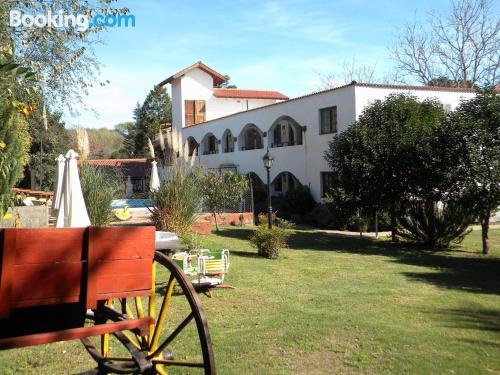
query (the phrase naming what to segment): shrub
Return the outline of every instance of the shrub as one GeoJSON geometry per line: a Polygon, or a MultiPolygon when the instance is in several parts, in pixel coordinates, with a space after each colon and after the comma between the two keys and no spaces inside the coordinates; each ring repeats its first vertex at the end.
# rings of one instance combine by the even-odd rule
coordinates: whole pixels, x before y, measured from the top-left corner
{"type": "Polygon", "coordinates": [[[284,220],[276,220],[276,224],[270,229],[268,227],[267,219],[265,215],[259,215],[259,223],[256,229],[250,238],[251,245],[258,249],[258,255],[271,259],[279,258],[280,250],[287,247],[287,242],[290,235],[290,230],[292,226],[290,223],[284,220]]]}
{"type": "Polygon", "coordinates": [[[457,203],[452,203],[432,202],[428,203],[420,202],[412,202],[406,209],[405,214],[400,218],[399,223],[398,233],[401,237],[429,245],[440,247],[447,247],[452,241],[458,243],[462,241],[465,235],[469,232],[468,227],[474,220],[474,216],[467,212],[466,209],[457,203]]]}
{"type": "Polygon", "coordinates": [[[169,168],[166,180],[161,182],[159,190],[151,195],[153,203],[152,216],[153,223],[158,230],[167,231],[171,231],[183,236],[189,234],[196,219],[196,214],[201,209],[203,197],[200,190],[200,171],[181,164],[176,163],[169,168]]]}
{"type": "Polygon", "coordinates": [[[103,168],[95,165],[86,164],[82,164],[80,168],[80,175],[82,191],[91,224],[95,226],[107,226],[112,220],[112,212],[111,201],[118,195],[121,185],[117,182],[122,180],[118,175],[111,173],[103,168]]]}

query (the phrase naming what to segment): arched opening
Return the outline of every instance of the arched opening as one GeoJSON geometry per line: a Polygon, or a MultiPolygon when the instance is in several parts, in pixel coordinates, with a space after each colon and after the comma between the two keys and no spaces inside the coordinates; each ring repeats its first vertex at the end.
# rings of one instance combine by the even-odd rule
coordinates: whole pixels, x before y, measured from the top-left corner
{"type": "Polygon", "coordinates": [[[204,136],[200,146],[200,150],[203,155],[217,154],[218,152],[218,141],[216,137],[211,133],[209,133],[204,136]]]}
{"type": "Polygon", "coordinates": [[[188,155],[191,156],[194,154],[198,147],[199,146],[195,139],[191,136],[187,138],[188,155]]]}
{"type": "Polygon", "coordinates": [[[238,138],[239,140],[239,146],[240,150],[245,151],[245,150],[262,149],[263,147],[263,134],[261,130],[257,126],[253,124],[247,124],[243,129],[238,138]]]}
{"type": "Polygon", "coordinates": [[[293,189],[302,185],[298,179],[291,173],[285,171],[277,175],[271,184],[271,195],[280,195],[285,194],[289,190],[293,189]]]}
{"type": "Polygon", "coordinates": [[[222,138],[223,146],[223,152],[225,153],[234,152],[235,140],[235,138],[232,133],[228,128],[224,133],[222,138]]]}
{"type": "Polygon", "coordinates": [[[275,121],[269,130],[269,147],[283,147],[297,145],[302,145],[302,127],[292,118],[288,116],[281,116],[275,121]]]}

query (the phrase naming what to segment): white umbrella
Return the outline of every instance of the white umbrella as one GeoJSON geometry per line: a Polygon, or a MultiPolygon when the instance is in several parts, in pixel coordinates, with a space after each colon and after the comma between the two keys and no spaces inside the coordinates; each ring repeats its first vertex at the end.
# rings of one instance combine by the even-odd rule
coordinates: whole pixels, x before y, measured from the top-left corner
{"type": "Polygon", "coordinates": [[[52,209],[55,214],[58,211],[61,203],[62,184],[64,173],[65,162],[66,160],[64,156],[61,153],[55,160],[57,163],[56,174],[55,178],[54,193],[52,200],[52,209]]]}
{"type": "Polygon", "coordinates": [[[66,155],[66,159],[64,171],[64,175],[62,185],[61,201],[57,218],[56,227],[86,227],[91,225],[85,204],[81,188],[76,158],[79,155],[74,151],[70,149],[66,155]]]}
{"type": "Polygon", "coordinates": [[[160,185],[160,181],[158,171],[157,163],[156,161],[152,161],[152,166],[150,184],[150,190],[151,192],[155,192],[159,190],[160,185]]]}
{"type": "Polygon", "coordinates": [[[133,194],[133,186],[130,174],[127,178],[126,186],[125,191],[126,197],[131,197],[133,194]]]}

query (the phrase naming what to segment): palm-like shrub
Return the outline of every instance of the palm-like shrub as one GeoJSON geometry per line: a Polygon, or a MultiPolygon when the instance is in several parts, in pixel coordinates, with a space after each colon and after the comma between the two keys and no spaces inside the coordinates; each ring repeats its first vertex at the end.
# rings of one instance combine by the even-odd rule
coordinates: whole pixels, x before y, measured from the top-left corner
{"type": "Polygon", "coordinates": [[[461,205],[457,203],[453,203],[431,202],[427,203],[421,202],[412,202],[408,206],[399,221],[399,226],[398,233],[401,237],[433,246],[440,247],[447,247],[452,242],[458,243],[462,241],[465,235],[469,232],[468,227],[474,220],[474,216],[461,205]]]}
{"type": "Polygon", "coordinates": [[[92,225],[97,226],[107,226],[112,220],[113,214],[111,205],[111,201],[119,194],[121,177],[112,173],[104,168],[94,165],[83,163],[80,168],[80,175],[82,191],[90,220],[92,225]]]}

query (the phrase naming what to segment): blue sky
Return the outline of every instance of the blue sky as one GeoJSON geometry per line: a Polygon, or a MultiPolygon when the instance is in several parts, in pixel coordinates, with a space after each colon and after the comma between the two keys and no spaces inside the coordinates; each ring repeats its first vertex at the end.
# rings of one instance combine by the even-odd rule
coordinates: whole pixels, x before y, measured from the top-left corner
{"type": "Polygon", "coordinates": [[[80,108],[81,116],[76,118],[65,116],[68,126],[101,127],[112,128],[116,123],[132,120],[132,111],[137,101],[143,101],[151,88],[165,78],[200,59],[222,74],[230,75],[231,82],[242,88],[278,90],[291,97],[298,96],[313,91],[318,85],[318,71],[327,74],[342,72],[342,63],[354,57],[359,64],[376,64],[378,76],[382,77],[390,72],[392,65],[387,48],[396,41],[397,27],[414,18],[423,19],[432,8],[444,12],[449,6],[449,0],[421,0],[417,1],[389,0],[305,0],[251,1],[247,0],[211,1],[176,0],[156,1],[119,1],[118,5],[128,7],[136,19],[136,27],[111,29],[103,35],[104,43],[95,48],[96,57],[102,64],[100,80],[110,80],[109,86],[95,88],[85,100],[85,106],[97,112],[99,116],[80,108]]]}

